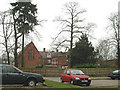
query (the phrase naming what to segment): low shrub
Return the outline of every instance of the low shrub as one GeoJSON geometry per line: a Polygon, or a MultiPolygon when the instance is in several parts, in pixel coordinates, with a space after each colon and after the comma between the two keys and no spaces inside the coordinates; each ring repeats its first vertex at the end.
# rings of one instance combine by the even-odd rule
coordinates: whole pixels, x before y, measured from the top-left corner
{"type": "Polygon", "coordinates": [[[36,68],[43,68],[43,66],[36,66],[36,68]]]}
{"type": "Polygon", "coordinates": [[[95,64],[78,64],[72,67],[75,68],[95,68],[99,66],[95,64]]]}
{"type": "Polygon", "coordinates": [[[48,65],[44,66],[44,68],[57,68],[57,66],[53,65],[48,65]]]}

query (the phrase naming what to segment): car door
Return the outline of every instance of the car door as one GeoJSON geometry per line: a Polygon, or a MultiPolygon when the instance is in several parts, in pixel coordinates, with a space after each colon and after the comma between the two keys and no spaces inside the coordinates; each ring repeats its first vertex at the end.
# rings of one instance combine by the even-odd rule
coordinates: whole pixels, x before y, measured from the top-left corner
{"type": "Polygon", "coordinates": [[[5,69],[4,78],[4,82],[7,84],[20,84],[24,83],[25,77],[25,76],[16,69],[14,67],[10,66],[6,66],[5,69]]]}
{"type": "Polygon", "coordinates": [[[66,81],[69,82],[70,82],[71,76],[70,71],[68,69],[66,72],[66,81]]]}
{"type": "Polygon", "coordinates": [[[118,77],[120,80],[120,69],[118,73],[118,77]]]}
{"type": "Polygon", "coordinates": [[[69,81],[70,77],[70,72],[71,71],[67,70],[62,74],[62,77],[63,81],[69,82],[70,80],[69,81]]]}
{"type": "Polygon", "coordinates": [[[2,67],[2,72],[3,70],[2,75],[2,84],[5,84],[9,83],[8,79],[7,78],[7,73],[5,73],[5,68],[7,67],[3,66],[2,67]]]}
{"type": "Polygon", "coordinates": [[[66,78],[66,76],[65,78],[66,74],[66,70],[63,70],[65,71],[61,74],[61,78],[63,79],[64,82],[66,78]]]}

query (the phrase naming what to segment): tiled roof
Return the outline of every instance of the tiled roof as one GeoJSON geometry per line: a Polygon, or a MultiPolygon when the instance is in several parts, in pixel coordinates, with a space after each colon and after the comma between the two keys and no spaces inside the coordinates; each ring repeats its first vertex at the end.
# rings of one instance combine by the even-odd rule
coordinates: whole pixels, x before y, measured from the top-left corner
{"type": "MultiPolygon", "coordinates": [[[[24,52],[32,43],[33,45],[36,49],[38,51],[36,47],[32,41],[31,42],[27,44],[24,48],[24,52]]],[[[22,55],[22,51],[20,51],[18,55],[18,56],[22,55]]]]}
{"type": "Polygon", "coordinates": [[[42,58],[50,58],[46,56],[49,55],[47,54],[51,55],[51,58],[54,58],[60,56],[67,55],[65,53],[61,52],[49,52],[39,51],[40,54],[42,58]]]}

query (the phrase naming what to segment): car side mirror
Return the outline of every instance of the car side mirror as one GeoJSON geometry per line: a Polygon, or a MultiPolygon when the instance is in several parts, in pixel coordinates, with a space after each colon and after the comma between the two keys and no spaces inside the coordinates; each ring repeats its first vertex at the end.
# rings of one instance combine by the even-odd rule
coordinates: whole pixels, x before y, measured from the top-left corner
{"type": "Polygon", "coordinates": [[[66,74],[69,75],[70,75],[70,73],[66,74]]]}
{"type": "Polygon", "coordinates": [[[20,74],[22,74],[22,72],[17,72],[20,74]]]}

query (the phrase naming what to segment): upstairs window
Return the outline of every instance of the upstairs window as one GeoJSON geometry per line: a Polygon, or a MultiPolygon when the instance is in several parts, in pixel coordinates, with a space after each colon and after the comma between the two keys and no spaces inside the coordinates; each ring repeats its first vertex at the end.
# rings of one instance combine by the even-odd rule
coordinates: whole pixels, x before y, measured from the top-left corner
{"type": "Polygon", "coordinates": [[[51,53],[47,53],[47,58],[51,58],[51,53]]]}
{"type": "Polygon", "coordinates": [[[28,60],[34,60],[35,58],[35,54],[33,49],[30,49],[28,52],[28,60]]]}

